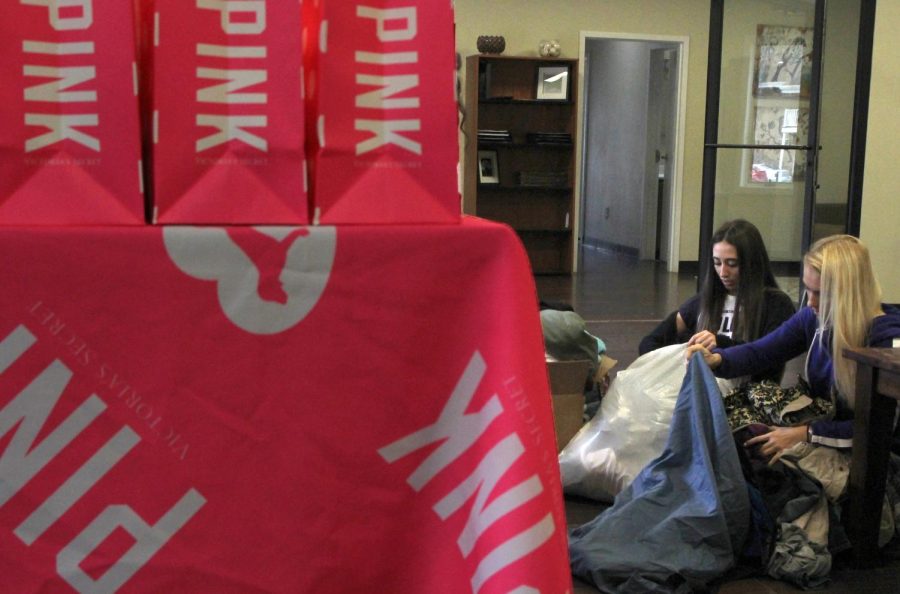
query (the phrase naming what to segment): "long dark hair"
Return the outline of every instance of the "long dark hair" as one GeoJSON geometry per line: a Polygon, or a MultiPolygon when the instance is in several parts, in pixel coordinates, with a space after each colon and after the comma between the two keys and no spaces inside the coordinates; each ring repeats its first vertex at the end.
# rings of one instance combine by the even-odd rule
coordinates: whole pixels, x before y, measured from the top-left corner
{"type": "MultiPolygon", "coordinates": [[[[759,230],[751,223],[742,219],[735,219],[722,224],[712,236],[711,246],[724,241],[734,246],[737,252],[739,267],[739,277],[735,316],[735,324],[732,337],[746,342],[757,338],[761,335],[766,290],[779,288],[772,271],[767,251],[759,230]]],[[[709,265],[706,271],[701,289],[701,299],[698,329],[705,329],[715,333],[719,328],[719,324],[727,291],[716,273],[712,258],[709,258],[709,265]]]]}

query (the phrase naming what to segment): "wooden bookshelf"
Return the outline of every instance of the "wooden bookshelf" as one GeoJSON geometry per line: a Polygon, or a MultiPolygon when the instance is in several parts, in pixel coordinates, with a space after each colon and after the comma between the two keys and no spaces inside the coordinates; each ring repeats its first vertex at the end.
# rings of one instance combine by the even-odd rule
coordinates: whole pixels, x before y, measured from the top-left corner
{"type": "Polygon", "coordinates": [[[568,274],[572,272],[574,196],[574,173],[577,113],[575,99],[577,60],[564,59],[475,55],[467,57],[466,116],[464,131],[466,137],[463,208],[466,213],[505,223],[517,231],[529,256],[534,274],[568,274]],[[568,69],[562,84],[547,83],[543,88],[549,98],[538,98],[539,72],[559,73],[562,68],[568,69]]]}

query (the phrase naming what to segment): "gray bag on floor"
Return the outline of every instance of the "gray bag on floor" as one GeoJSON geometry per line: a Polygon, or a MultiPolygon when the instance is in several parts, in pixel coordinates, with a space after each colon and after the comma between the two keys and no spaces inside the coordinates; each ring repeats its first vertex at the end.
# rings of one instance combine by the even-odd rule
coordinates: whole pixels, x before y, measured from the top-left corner
{"type": "Polygon", "coordinates": [[[597,370],[600,355],[605,351],[605,345],[596,337],[587,332],[584,319],[575,312],[549,309],[540,311],[540,317],[546,353],[560,361],[579,360],[587,360],[591,362],[590,377],[594,376],[597,370]]]}

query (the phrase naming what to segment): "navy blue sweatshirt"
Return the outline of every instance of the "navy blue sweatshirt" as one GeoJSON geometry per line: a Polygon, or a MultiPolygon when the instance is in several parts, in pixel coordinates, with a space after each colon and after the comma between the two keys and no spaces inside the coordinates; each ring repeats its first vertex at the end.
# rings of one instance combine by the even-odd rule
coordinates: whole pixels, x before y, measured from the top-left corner
{"type": "MultiPolygon", "coordinates": [[[[814,310],[808,307],[803,307],[773,332],[755,341],[727,348],[716,348],[712,351],[722,356],[722,362],[714,374],[724,378],[733,378],[751,374],[757,370],[769,368],[775,364],[782,364],[807,351],[806,376],[810,386],[812,396],[830,400],[834,382],[831,348],[831,331],[826,331],[819,337],[818,320],[814,310]]],[[[837,396],[836,400],[836,413],[834,421],[817,421],[812,423],[813,442],[834,447],[850,447],[852,443],[852,413],[843,397],[837,396]]],[[[874,318],[867,343],[869,347],[892,347],[894,338],[900,338],[900,309],[884,305],[885,315],[874,318]]]]}

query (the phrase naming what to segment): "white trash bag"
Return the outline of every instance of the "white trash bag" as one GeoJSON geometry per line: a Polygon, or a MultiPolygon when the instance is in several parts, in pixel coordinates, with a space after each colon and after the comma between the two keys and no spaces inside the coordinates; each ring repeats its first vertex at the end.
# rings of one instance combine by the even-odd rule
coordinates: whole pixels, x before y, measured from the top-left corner
{"type": "MultiPolygon", "coordinates": [[[[620,371],[612,381],[595,416],[574,436],[559,454],[559,458],[564,492],[606,502],[612,502],[616,495],[631,482],[638,473],[664,450],[674,409],[686,370],[684,355],[686,344],[678,344],[657,349],[639,357],[627,369],[620,371]]],[[[718,379],[719,389],[726,393],[739,381],[718,379]]]]}

